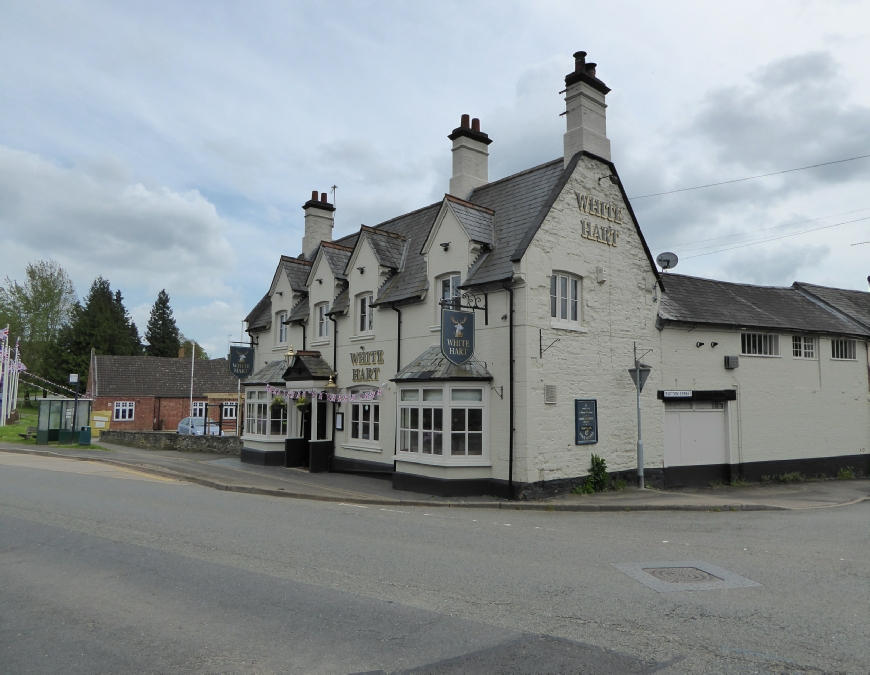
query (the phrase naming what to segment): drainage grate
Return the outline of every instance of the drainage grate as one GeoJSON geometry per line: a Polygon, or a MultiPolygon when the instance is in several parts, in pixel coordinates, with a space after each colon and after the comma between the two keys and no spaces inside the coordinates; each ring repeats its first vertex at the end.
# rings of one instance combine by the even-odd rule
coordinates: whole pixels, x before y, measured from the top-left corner
{"type": "Polygon", "coordinates": [[[704,561],[655,561],[657,562],[613,563],[614,567],[651,589],[660,593],[685,591],[720,590],[737,588],[760,587],[761,584],[704,561]]]}
{"type": "Polygon", "coordinates": [[[695,567],[661,567],[659,568],[644,568],[643,571],[661,581],[668,583],[700,583],[722,581],[722,579],[695,567]]]}

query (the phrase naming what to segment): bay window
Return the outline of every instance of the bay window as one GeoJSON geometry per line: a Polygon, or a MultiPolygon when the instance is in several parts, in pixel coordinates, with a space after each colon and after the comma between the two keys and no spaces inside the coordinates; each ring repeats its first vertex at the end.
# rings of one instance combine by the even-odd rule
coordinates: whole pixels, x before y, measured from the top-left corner
{"type": "Polygon", "coordinates": [[[484,434],[484,389],[479,387],[458,386],[452,387],[436,387],[406,388],[400,389],[398,436],[398,457],[433,463],[451,464],[478,463],[488,454],[484,434]]]}

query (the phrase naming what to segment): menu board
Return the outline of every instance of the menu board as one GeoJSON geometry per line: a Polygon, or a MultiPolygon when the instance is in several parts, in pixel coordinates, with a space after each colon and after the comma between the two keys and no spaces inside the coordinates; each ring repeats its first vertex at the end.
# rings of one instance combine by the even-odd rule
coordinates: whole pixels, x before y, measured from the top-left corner
{"type": "Polygon", "coordinates": [[[575,399],[575,444],[580,445],[598,443],[597,399],[575,399]]]}

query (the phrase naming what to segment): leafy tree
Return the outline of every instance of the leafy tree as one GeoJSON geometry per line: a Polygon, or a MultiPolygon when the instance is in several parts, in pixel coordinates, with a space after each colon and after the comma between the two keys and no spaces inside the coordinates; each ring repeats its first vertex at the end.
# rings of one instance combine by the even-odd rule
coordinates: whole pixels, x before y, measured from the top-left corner
{"type": "Polygon", "coordinates": [[[175,321],[169,303],[169,297],[164,288],[159,293],[152,309],[145,333],[145,338],[148,344],[145,348],[145,353],[150,356],[167,357],[177,357],[181,346],[180,333],[175,321]]]}
{"type": "Polygon", "coordinates": [[[21,284],[6,277],[5,286],[0,287],[0,323],[4,327],[9,323],[11,336],[21,339],[22,358],[30,371],[38,375],[45,376],[47,368],[46,354],[49,348],[57,339],[62,328],[69,323],[76,303],[75,288],[67,273],[56,261],[50,260],[27,264],[25,281],[21,284]]]}
{"type": "Polygon", "coordinates": [[[200,359],[209,359],[210,357],[202,347],[195,341],[187,338],[182,334],[180,334],[181,347],[181,351],[179,352],[179,356],[189,358],[191,353],[191,345],[196,349],[195,358],[200,359]]]}
{"type": "Polygon", "coordinates": [[[113,293],[108,280],[98,277],[92,284],[84,304],[75,303],[72,322],[61,330],[56,346],[52,350],[52,369],[50,378],[60,382],[64,381],[69,373],[78,373],[84,376],[88,371],[91,348],[99,355],[142,355],[142,347],[137,328],[123,305],[123,297],[119,291],[113,293]]]}

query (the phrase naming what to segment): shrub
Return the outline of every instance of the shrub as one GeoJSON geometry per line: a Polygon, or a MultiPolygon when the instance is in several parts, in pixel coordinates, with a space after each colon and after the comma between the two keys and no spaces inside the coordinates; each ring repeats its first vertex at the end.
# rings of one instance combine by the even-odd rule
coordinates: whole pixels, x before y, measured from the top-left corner
{"type": "Polygon", "coordinates": [[[837,474],[837,478],[841,480],[845,480],[854,479],[855,475],[852,467],[844,467],[839,469],[837,474]]]}

